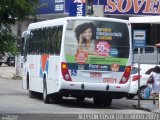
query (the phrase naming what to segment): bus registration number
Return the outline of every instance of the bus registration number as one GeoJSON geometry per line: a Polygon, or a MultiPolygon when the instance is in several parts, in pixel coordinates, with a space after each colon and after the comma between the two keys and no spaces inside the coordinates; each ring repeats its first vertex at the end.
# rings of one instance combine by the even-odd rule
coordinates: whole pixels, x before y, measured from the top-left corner
{"type": "Polygon", "coordinates": [[[116,83],[116,78],[104,78],[103,81],[105,83],[116,83]]]}
{"type": "Polygon", "coordinates": [[[91,72],[90,75],[90,77],[102,77],[102,73],[95,72],[91,72]]]}

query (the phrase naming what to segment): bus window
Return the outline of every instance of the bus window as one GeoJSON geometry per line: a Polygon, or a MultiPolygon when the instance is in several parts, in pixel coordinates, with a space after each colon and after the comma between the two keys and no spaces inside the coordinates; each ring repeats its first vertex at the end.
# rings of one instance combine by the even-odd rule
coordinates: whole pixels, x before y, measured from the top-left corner
{"type": "Polygon", "coordinates": [[[58,26],[57,37],[57,38],[55,42],[55,54],[60,54],[61,43],[62,35],[62,31],[63,27],[61,25],[59,28],[58,26]]]}
{"type": "Polygon", "coordinates": [[[55,43],[57,36],[57,27],[55,26],[56,27],[52,27],[51,34],[50,48],[50,54],[54,54],[55,52],[55,43]]]}
{"type": "Polygon", "coordinates": [[[23,57],[24,53],[24,48],[25,38],[23,36],[21,39],[21,54],[23,57]]]}

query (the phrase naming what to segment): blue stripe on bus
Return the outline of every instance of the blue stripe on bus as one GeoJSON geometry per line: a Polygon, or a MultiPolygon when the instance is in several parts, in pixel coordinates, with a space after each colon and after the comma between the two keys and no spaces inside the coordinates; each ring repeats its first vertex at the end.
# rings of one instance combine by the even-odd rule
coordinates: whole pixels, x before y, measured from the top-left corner
{"type": "Polygon", "coordinates": [[[49,64],[49,60],[47,59],[45,66],[45,68],[43,72],[42,67],[42,61],[40,64],[40,78],[43,78],[44,77],[44,73],[46,71],[48,75],[49,64]]]}

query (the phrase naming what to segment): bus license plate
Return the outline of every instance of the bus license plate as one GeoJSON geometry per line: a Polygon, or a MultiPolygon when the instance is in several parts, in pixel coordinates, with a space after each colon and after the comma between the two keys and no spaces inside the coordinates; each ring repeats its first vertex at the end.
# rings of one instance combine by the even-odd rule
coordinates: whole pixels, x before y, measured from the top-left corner
{"type": "Polygon", "coordinates": [[[95,72],[91,72],[90,75],[90,77],[102,77],[102,73],[95,72]]]}
{"type": "Polygon", "coordinates": [[[116,78],[104,78],[103,81],[105,83],[116,83],[116,78]]]}

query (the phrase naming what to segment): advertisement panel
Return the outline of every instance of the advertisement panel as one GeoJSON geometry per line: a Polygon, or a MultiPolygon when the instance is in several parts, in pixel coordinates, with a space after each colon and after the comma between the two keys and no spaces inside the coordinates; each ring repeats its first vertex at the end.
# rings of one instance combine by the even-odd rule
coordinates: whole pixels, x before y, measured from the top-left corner
{"type": "Polygon", "coordinates": [[[111,71],[124,71],[125,65],[127,64],[129,55],[129,35],[127,25],[123,23],[110,22],[102,21],[98,21],[78,20],[71,20],[73,21],[69,21],[66,32],[65,41],[65,45],[64,43],[65,49],[65,57],[70,69],[87,70],[92,70],[111,71]]]}

